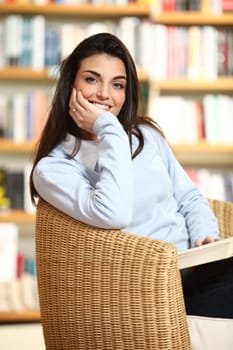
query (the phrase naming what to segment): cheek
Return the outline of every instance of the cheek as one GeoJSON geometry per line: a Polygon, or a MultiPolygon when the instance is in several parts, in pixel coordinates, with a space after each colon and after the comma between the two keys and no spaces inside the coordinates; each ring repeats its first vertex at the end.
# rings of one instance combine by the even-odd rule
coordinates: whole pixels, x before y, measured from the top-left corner
{"type": "Polygon", "coordinates": [[[73,88],[77,91],[75,92],[81,91],[83,94],[83,89],[80,83],[75,81],[73,85],[73,88]]]}
{"type": "Polygon", "coordinates": [[[125,92],[123,92],[117,95],[117,103],[121,109],[121,107],[122,107],[125,101],[125,92]]]}
{"type": "Polygon", "coordinates": [[[93,85],[88,85],[79,81],[74,84],[74,88],[75,87],[77,91],[81,91],[84,97],[84,98],[88,99],[94,92],[95,94],[95,89],[94,85],[92,86],[93,85]]]}

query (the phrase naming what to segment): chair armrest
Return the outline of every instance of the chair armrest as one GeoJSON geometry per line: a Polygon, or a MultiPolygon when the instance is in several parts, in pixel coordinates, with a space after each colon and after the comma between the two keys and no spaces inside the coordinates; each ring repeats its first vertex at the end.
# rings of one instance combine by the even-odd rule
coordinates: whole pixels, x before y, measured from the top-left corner
{"type": "Polygon", "coordinates": [[[47,349],[97,350],[114,349],[130,350],[167,349],[173,350],[190,349],[187,323],[180,277],[177,262],[177,254],[176,247],[172,244],[116,230],[99,229],[79,222],[59,211],[41,199],[37,207],[36,222],[36,256],[38,284],[43,330],[47,349]]]}

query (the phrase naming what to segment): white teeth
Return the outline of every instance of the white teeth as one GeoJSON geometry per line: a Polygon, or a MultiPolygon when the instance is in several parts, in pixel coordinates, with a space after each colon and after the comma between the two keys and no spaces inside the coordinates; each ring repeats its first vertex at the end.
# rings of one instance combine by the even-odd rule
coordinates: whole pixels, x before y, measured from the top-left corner
{"type": "Polygon", "coordinates": [[[109,108],[109,106],[104,105],[97,103],[93,103],[94,105],[104,110],[108,110],[109,108]]]}

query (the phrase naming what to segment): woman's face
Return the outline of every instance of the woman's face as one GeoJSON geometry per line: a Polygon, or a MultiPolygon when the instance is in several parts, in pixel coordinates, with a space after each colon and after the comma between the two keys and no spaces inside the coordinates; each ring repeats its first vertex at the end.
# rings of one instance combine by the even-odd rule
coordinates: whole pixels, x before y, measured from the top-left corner
{"type": "Polygon", "coordinates": [[[126,72],[124,64],[119,58],[106,54],[96,54],[82,60],[74,82],[74,86],[77,91],[81,91],[83,95],[89,102],[94,104],[105,111],[109,111],[116,116],[118,115],[125,101],[126,93],[126,72]]]}

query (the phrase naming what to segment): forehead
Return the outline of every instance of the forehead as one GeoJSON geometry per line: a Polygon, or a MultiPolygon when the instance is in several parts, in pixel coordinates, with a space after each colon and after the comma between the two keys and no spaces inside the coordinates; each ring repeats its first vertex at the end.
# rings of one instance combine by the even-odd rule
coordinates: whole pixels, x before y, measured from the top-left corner
{"type": "Polygon", "coordinates": [[[110,75],[115,76],[123,75],[126,76],[126,71],[125,66],[123,61],[117,57],[106,54],[102,53],[104,54],[96,54],[83,59],[81,62],[79,71],[82,72],[88,70],[94,71],[101,74],[101,75],[106,74],[110,75]]]}

